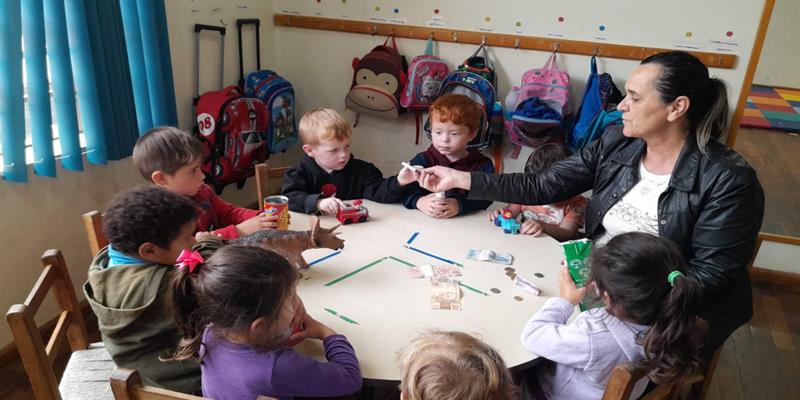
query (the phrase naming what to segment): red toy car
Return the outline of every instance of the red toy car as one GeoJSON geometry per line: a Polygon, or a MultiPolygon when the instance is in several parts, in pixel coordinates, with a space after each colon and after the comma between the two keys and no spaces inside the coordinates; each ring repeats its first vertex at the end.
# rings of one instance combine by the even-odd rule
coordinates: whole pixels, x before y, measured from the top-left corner
{"type": "Polygon", "coordinates": [[[339,222],[345,225],[353,223],[359,223],[366,222],[369,217],[368,209],[363,204],[363,200],[359,199],[351,202],[344,201],[345,207],[340,209],[336,216],[339,222]]]}

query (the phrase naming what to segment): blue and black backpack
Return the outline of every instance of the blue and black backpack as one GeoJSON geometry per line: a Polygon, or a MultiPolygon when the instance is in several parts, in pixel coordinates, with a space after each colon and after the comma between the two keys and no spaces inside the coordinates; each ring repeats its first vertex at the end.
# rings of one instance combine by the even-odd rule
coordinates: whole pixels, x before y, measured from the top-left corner
{"type": "Polygon", "coordinates": [[[246,95],[259,98],[266,104],[270,111],[271,119],[267,133],[270,153],[274,154],[284,151],[298,140],[298,135],[295,114],[295,93],[292,84],[272,70],[260,70],[248,74],[244,86],[246,95]]]}

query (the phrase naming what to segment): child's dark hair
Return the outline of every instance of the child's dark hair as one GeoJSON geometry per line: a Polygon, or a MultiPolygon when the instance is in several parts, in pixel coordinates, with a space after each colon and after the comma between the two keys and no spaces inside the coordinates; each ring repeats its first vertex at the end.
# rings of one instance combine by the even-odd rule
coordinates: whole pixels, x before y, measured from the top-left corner
{"type": "Polygon", "coordinates": [[[248,328],[253,321],[263,316],[271,323],[279,317],[282,305],[296,283],[299,275],[284,257],[272,251],[253,246],[228,245],[219,249],[191,273],[187,267],[179,267],[173,276],[168,290],[166,303],[183,335],[172,359],[181,360],[192,358],[198,359],[204,328],[212,322],[214,331],[221,333],[241,331],[248,328]]]}
{"type": "Polygon", "coordinates": [[[199,139],[187,132],[171,126],[164,126],[151,129],[139,137],[134,147],[132,156],[134,164],[146,181],[151,181],[153,172],[160,171],[170,175],[174,174],[181,168],[203,157],[203,146],[199,139]]]}
{"type": "Polygon", "coordinates": [[[555,143],[547,143],[533,151],[528,158],[524,170],[527,173],[534,173],[542,171],[548,168],[553,164],[566,158],[571,155],[571,151],[561,144],[555,143]]]}
{"type": "Polygon", "coordinates": [[[168,248],[171,242],[176,239],[185,225],[196,218],[196,208],[190,199],[185,196],[171,192],[153,185],[147,185],[133,188],[117,194],[110,203],[103,217],[103,230],[109,242],[113,245],[115,249],[132,255],[138,254],[139,248],[143,243],[149,242],[161,248],[168,248]]]}
{"type": "Polygon", "coordinates": [[[605,246],[594,249],[591,258],[592,271],[591,280],[595,282],[600,293],[607,293],[610,300],[609,312],[620,319],[652,327],[638,341],[644,346],[646,358],[639,364],[651,371],[650,378],[657,383],[671,382],[692,375],[699,367],[698,351],[701,343],[696,326],[697,314],[702,294],[701,286],[695,279],[684,275],[686,271],[684,260],[676,245],[667,239],[640,232],[631,232],[614,237],[605,246]],[[675,271],[680,271],[674,279],[671,284],[668,277],[675,271]]]}

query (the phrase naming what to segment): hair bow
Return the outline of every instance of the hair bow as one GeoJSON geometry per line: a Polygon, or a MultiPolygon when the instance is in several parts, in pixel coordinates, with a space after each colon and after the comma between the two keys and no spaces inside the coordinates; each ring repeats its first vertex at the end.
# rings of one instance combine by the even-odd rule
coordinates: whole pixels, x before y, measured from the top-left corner
{"type": "Polygon", "coordinates": [[[177,259],[176,266],[181,267],[187,267],[190,274],[194,272],[199,265],[205,261],[198,251],[191,251],[184,249],[180,254],[177,259]]]}

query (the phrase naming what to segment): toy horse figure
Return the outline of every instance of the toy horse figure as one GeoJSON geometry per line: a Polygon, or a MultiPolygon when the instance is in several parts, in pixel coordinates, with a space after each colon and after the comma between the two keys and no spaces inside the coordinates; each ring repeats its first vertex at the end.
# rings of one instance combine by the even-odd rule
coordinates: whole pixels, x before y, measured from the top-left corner
{"type": "Polygon", "coordinates": [[[338,250],[344,247],[344,240],[340,239],[334,231],[341,225],[328,229],[320,227],[319,217],[310,217],[310,231],[262,230],[228,242],[230,244],[258,246],[278,253],[285,257],[293,265],[300,269],[309,268],[301,253],[305,250],[315,248],[328,248],[334,250],[338,250]]]}

